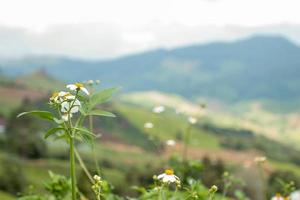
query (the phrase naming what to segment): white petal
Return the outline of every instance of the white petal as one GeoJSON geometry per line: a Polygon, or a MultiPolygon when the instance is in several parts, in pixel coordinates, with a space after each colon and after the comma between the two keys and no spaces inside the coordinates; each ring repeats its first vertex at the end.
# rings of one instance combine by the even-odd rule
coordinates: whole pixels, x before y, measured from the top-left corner
{"type": "Polygon", "coordinates": [[[88,95],[89,95],[89,93],[87,89],[83,87],[79,88],[85,93],[88,95]]]}
{"type": "Polygon", "coordinates": [[[164,173],[159,175],[158,175],[157,179],[161,179],[165,177],[167,175],[164,173]]]}
{"type": "MultiPolygon", "coordinates": [[[[77,113],[78,112],[80,107],[81,107],[81,104],[79,100],[77,99],[76,99],[70,111],[72,113],[77,113]]],[[[72,103],[71,101],[70,105],[72,103]]]]}
{"type": "Polygon", "coordinates": [[[168,146],[175,146],[176,145],[176,141],[174,140],[167,140],[166,143],[168,146]]]}
{"type": "Polygon", "coordinates": [[[77,86],[73,84],[70,84],[66,86],[68,89],[72,90],[72,91],[77,89],[77,86]]]}
{"type": "Polygon", "coordinates": [[[164,112],[165,108],[164,106],[156,106],[158,107],[154,107],[153,110],[154,113],[160,113],[164,112]]]}
{"type": "Polygon", "coordinates": [[[74,104],[71,100],[71,102],[69,101],[65,101],[61,103],[61,112],[66,113],[64,112],[69,112],[69,109],[71,114],[72,113],[76,113],[78,112],[80,107],[81,107],[81,104],[79,100],[77,98],[74,102],[74,104]],[[70,110],[71,105],[72,106],[71,110],[70,110]]]}
{"type": "Polygon", "coordinates": [[[163,182],[167,182],[172,183],[176,181],[176,179],[174,175],[167,175],[163,178],[163,182]]]}
{"type": "Polygon", "coordinates": [[[70,107],[70,103],[66,101],[64,101],[63,103],[62,101],[61,108],[61,112],[63,112],[64,113],[69,111],[70,107]]]}
{"type": "Polygon", "coordinates": [[[147,122],[144,124],[144,128],[146,128],[150,129],[154,127],[153,123],[149,122],[147,122]]]}
{"type": "Polygon", "coordinates": [[[70,109],[70,113],[77,113],[79,110],[79,106],[73,106],[71,110],[70,109]]]}
{"type": "Polygon", "coordinates": [[[58,94],[59,97],[64,97],[67,93],[68,95],[68,92],[62,91],[61,90],[58,94]]]}
{"type": "Polygon", "coordinates": [[[68,113],[64,114],[63,113],[62,118],[64,121],[68,121],[69,117],[71,118],[72,116],[72,114],[66,114],[68,113]]]}
{"type": "Polygon", "coordinates": [[[75,96],[73,95],[68,95],[67,94],[66,99],[70,100],[74,100],[75,98],[75,96]]]}
{"type": "Polygon", "coordinates": [[[193,117],[189,117],[188,120],[190,124],[194,124],[197,123],[197,119],[193,117]]]}

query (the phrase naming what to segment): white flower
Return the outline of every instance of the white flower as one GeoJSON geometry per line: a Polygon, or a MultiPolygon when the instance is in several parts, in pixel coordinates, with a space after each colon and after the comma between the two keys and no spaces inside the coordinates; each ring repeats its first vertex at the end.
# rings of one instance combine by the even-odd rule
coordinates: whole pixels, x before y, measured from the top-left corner
{"type": "Polygon", "coordinates": [[[176,141],[174,140],[170,140],[172,139],[166,141],[166,145],[171,146],[175,146],[176,145],[176,141]]]}
{"type": "Polygon", "coordinates": [[[61,112],[65,113],[70,112],[72,115],[72,113],[76,113],[78,112],[81,105],[80,101],[77,99],[75,99],[73,103],[73,101],[65,101],[61,103],[61,112]]]}
{"type": "Polygon", "coordinates": [[[63,91],[59,91],[61,92],[57,92],[53,93],[51,97],[50,96],[50,101],[51,103],[55,102],[53,103],[57,103],[59,104],[68,99],[73,99],[76,97],[71,94],[71,93],[63,91]]]}
{"type": "Polygon", "coordinates": [[[164,173],[157,176],[157,179],[160,180],[165,183],[172,183],[177,182],[175,183],[180,183],[180,179],[175,175],[174,176],[174,171],[171,169],[166,169],[164,173]]]}
{"type": "Polygon", "coordinates": [[[271,200],[284,200],[284,198],[280,195],[282,194],[278,193],[273,197],[272,196],[271,200]]]}
{"type": "Polygon", "coordinates": [[[193,117],[189,117],[188,120],[190,124],[196,124],[197,123],[197,119],[193,117]]]}
{"type": "Polygon", "coordinates": [[[71,119],[72,118],[72,114],[70,113],[71,114],[65,113],[63,115],[62,113],[62,118],[64,121],[68,121],[70,116],[71,119]]]}
{"type": "Polygon", "coordinates": [[[180,114],[183,113],[183,110],[178,108],[176,108],[175,111],[176,114],[180,114]]]}
{"type": "Polygon", "coordinates": [[[100,84],[100,80],[96,80],[96,82],[95,80],[96,84],[100,84]]]}
{"type": "Polygon", "coordinates": [[[154,107],[153,110],[154,113],[161,113],[165,111],[165,107],[163,106],[156,106],[158,107],[154,107]]]}
{"type": "Polygon", "coordinates": [[[299,191],[292,192],[290,195],[290,200],[300,200],[300,191],[298,190],[299,191]]]}
{"type": "Polygon", "coordinates": [[[154,127],[153,123],[149,122],[147,122],[144,124],[144,128],[150,129],[154,127]]]}
{"type": "Polygon", "coordinates": [[[101,177],[97,175],[94,175],[93,178],[96,182],[100,182],[101,181],[101,177]]]}
{"type": "Polygon", "coordinates": [[[94,84],[94,81],[93,80],[89,80],[88,79],[87,84],[92,85],[94,84]]]}
{"type": "Polygon", "coordinates": [[[266,157],[255,157],[254,162],[259,163],[264,163],[266,161],[266,157]]]}
{"type": "Polygon", "coordinates": [[[83,84],[79,83],[74,83],[76,84],[70,84],[66,86],[66,87],[72,91],[77,90],[77,91],[81,90],[82,91],[88,95],[89,95],[89,93],[87,89],[85,88],[83,84]]]}

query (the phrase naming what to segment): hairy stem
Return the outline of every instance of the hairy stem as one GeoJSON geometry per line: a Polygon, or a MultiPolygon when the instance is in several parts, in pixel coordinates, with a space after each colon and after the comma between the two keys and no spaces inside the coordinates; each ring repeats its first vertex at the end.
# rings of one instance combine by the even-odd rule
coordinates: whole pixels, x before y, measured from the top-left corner
{"type": "Polygon", "coordinates": [[[83,161],[80,155],[76,149],[75,147],[74,149],[75,155],[81,167],[84,171],[86,175],[89,179],[92,184],[94,183],[94,181],[91,175],[83,161]]]}
{"type": "MultiPolygon", "coordinates": [[[[100,175],[100,169],[99,164],[97,158],[96,150],[95,146],[96,148],[96,142],[94,137],[93,142],[92,150],[93,152],[93,157],[96,168],[97,174],[100,175]]],[[[89,118],[89,124],[90,130],[93,134],[94,133],[93,118],[94,117],[90,115],[89,118]]]]}
{"type": "Polygon", "coordinates": [[[75,166],[75,162],[74,145],[74,138],[72,137],[70,137],[70,174],[71,178],[72,194],[72,200],[76,200],[76,179],[75,166]]]}

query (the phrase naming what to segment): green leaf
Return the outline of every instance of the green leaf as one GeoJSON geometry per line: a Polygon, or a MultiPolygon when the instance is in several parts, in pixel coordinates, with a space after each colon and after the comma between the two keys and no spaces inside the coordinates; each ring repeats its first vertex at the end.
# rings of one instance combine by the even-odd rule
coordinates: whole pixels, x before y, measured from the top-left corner
{"type": "Polygon", "coordinates": [[[107,117],[116,117],[113,113],[101,110],[94,110],[90,111],[87,115],[104,116],[107,117]]]}
{"type": "Polygon", "coordinates": [[[94,138],[97,136],[91,132],[87,129],[83,127],[78,127],[80,128],[74,128],[75,130],[80,131],[81,134],[78,134],[81,139],[82,137],[83,142],[84,141],[91,147],[93,146],[94,138]]]}
{"type": "Polygon", "coordinates": [[[86,116],[87,114],[87,109],[83,107],[82,106],[79,110],[82,115],[86,116]]]}
{"type": "Polygon", "coordinates": [[[47,131],[47,132],[44,136],[45,140],[46,139],[50,136],[56,133],[57,132],[61,131],[65,131],[64,128],[60,127],[55,127],[57,128],[53,128],[47,131]]]}
{"type": "Polygon", "coordinates": [[[90,99],[90,109],[92,109],[97,105],[105,102],[109,100],[113,93],[119,90],[119,88],[118,87],[115,87],[111,88],[105,89],[99,92],[92,95],[90,99]]]}
{"type": "Polygon", "coordinates": [[[58,119],[54,117],[53,119],[57,124],[61,124],[65,121],[62,119],[58,119]]]}
{"type": "Polygon", "coordinates": [[[31,114],[39,117],[45,119],[52,121],[54,121],[54,117],[52,113],[47,111],[31,111],[27,112],[23,112],[17,115],[17,118],[21,117],[25,115],[31,114]]]}
{"type": "Polygon", "coordinates": [[[85,135],[89,135],[95,137],[96,137],[96,135],[87,129],[83,127],[74,127],[76,128],[72,128],[80,132],[85,135]]]}
{"type": "Polygon", "coordinates": [[[93,147],[94,139],[95,138],[89,135],[80,135],[80,136],[85,143],[90,147],[93,147]]]}

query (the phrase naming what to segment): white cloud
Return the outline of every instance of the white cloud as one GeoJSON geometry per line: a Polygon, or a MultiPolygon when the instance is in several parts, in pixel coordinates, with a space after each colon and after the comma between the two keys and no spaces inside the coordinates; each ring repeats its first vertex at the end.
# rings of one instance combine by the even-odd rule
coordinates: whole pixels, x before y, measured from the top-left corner
{"type": "Polygon", "coordinates": [[[180,23],[186,25],[213,25],[222,26],[230,24],[242,26],[256,26],[269,24],[286,23],[300,23],[300,13],[298,12],[299,0],[184,0],[112,0],[28,0],[24,1],[14,0],[0,0],[0,24],[11,26],[20,26],[40,31],[51,25],[57,24],[82,23],[89,23],[93,22],[102,23],[115,23],[127,27],[133,27],[140,26],[155,21],[162,23],[180,23]]]}
{"type": "Polygon", "coordinates": [[[298,12],[298,0],[184,0],[125,0],[50,0],[28,0],[24,1],[14,0],[7,1],[0,0],[0,56],[20,56],[30,54],[54,54],[92,58],[107,58],[160,47],[170,48],[183,45],[220,40],[230,40],[246,36],[255,33],[279,33],[289,37],[295,41],[300,41],[300,26],[291,24],[300,24],[300,12],[298,12]]]}
{"type": "Polygon", "coordinates": [[[166,23],[150,23],[146,25],[134,28],[124,28],[112,23],[91,23],[87,24],[68,24],[50,27],[42,32],[38,33],[27,29],[0,27],[0,57],[9,57],[22,56],[30,54],[47,55],[62,55],[85,58],[108,58],[158,48],[171,48],[198,43],[205,43],[213,41],[229,41],[255,34],[280,34],[300,43],[300,26],[294,25],[282,24],[270,26],[252,27],[230,26],[190,26],[177,23],[168,24],[166,23]]]}

